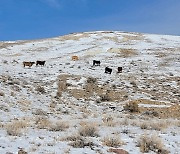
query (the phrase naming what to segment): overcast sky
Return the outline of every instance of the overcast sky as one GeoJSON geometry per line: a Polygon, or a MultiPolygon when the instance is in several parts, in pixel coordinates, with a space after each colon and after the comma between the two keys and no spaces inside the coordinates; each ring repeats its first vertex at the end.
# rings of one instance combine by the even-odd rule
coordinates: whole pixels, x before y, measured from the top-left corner
{"type": "Polygon", "coordinates": [[[11,40],[34,39],[53,37],[71,33],[76,32],[92,31],[103,30],[113,30],[134,32],[138,32],[159,34],[163,34],[180,35],[180,0],[0,0],[0,40],[11,40]]]}

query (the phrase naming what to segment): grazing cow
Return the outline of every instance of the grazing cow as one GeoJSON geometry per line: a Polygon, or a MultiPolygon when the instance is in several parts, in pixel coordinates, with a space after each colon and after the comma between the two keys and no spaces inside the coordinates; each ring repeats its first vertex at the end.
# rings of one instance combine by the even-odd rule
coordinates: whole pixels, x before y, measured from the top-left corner
{"type": "Polygon", "coordinates": [[[106,67],[105,69],[105,73],[107,73],[111,74],[112,70],[111,68],[106,67]]]}
{"type": "Polygon", "coordinates": [[[27,66],[31,67],[34,63],[35,65],[35,62],[26,62],[24,61],[23,63],[24,67],[27,66]]]}
{"type": "Polygon", "coordinates": [[[72,60],[77,61],[75,60],[79,60],[78,56],[72,56],[72,60]]]}
{"type": "Polygon", "coordinates": [[[100,66],[100,61],[94,60],[93,61],[93,66],[98,65],[96,66],[100,66]]]}
{"type": "Polygon", "coordinates": [[[43,66],[44,66],[46,61],[41,61],[37,60],[36,62],[36,66],[40,65],[43,66]]]}
{"type": "Polygon", "coordinates": [[[116,73],[122,73],[122,67],[118,67],[118,72],[116,73]]]}

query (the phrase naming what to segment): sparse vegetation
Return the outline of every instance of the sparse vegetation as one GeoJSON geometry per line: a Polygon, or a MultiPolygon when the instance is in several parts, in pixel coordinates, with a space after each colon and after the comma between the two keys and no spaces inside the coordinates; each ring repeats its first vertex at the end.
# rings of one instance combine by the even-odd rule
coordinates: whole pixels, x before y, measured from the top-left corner
{"type": "Polygon", "coordinates": [[[166,149],[165,151],[164,145],[161,139],[156,135],[149,136],[145,135],[142,135],[139,140],[138,143],[138,147],[139,147],[141,152],[146,153],[152,151],[158,153],[168,154],[169,153],[166,149]]]}
{"type": "Polygon", "coordinates": [[[67,122],[61,121],[60,121],[56,122],[56,123],[51,125],[49,129],[51,131],[64,131],[69,128],[69,124],[67,122]]]}
{"type": "Polygon", "coordinates": [[[120,152],[139,153],[153,153],[164,154],[168,153],[164,145],[166,145],[170,153],[179,153],[179,148],[178,138],[180,137],[178,132],[180,125],[180,107],[179,103],[180,93],[180,80],[178,75],[179,63],[179,46],[180,38],[172,36],[156,36],[152,35],[122,32],[110,32],[90,32],[78,34],[72,34],[61,37],[37,40],[17,41],[6,41],[0,42],[0,75],[0,135],[1,139],[0,152],[5,153],[82,153],[105,153],[112,152],[116,153],[120,152]],[[22,65],[22,61],[29,61],[42,60],[47,60],[46,65],[41,67],[33,66],[29,68],[22,65]],[[103,73],[106,66],[112,68],[112,74],[103,73]],[[91,66],[94,59],[100,60],[100,66],[91,66]],[[79,61],[72,61],[72,55],[78,55],[79,61]],[[118,67],[123,67],[122,73],[118,73],[118,67]],[[147,135],[140,135],[143,131],[147,135]],[[159,135],[152,135],[154,133],[159,135]]]}
{"type": "Polygon", "coordinates": [[[9,123],[5,126],[6,128],[7,134],[13,136],[19,136],[23,134],[24,132],[24,130],[27,126],[28,128],[28,123],[25,121],[20,120],[18,121],[14,120],[16,121],[13,121],[9,123]]]}
{"type": "Polygon", "coordinates": [[[95,124],[91,123],[86,123],[80,126],[82,127],[79,128],[79,132],[80,136],[84,136],[85,137],[90,136],[91,137],[98,136],[98,132],[97,127],[95,124]]]}
{"type": "Polygon", "coordinates": [[[44,94],[46,92],[44,88],[44,87],[39,85],[39,86],[36,87],[36,91],[42,94],[44,94]]]}
{"type": "Polygon", "coordinates": [[[104,137],[104,139],[102,141],[104,145],[111,147],[119,147],[123,145],[125,143],[122,141],[121,140],[118,136],[107,136],[109,137],[104,137]]]}
{"type": "Polygon", "coordinates": [[[124,107],[125,112],[126,111],[133,112],[139,112],[139,108],[137,103],[135,102],[131,102],[127,103],[124,107]]]}

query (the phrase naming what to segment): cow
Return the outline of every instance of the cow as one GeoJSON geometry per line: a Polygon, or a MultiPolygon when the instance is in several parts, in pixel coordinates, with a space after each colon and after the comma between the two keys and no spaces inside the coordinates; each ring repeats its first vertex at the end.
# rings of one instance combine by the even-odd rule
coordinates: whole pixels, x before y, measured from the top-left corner
{"type": "Polygon", "coordinates": [[[118,67],[117,70],[118,68],[118,72],[116,73],[122,73],[122,67],[118,67]]]}
{"type": "Polygon", "coordinates": [[[46,61],[41,61],[37,60],[36,62],[36,66],[40,65],[43,66],[44,66],[46,61]]]}
{"type": "Polygon", "coordinates": [[[72,56],[72,60],[75,61],[79,59],[78,56],[72,56]]]}
{"type": "Polygon", "coordinates": [[[27,66],[29,66],[29,68],[34,64],[36,63],[34,62],[26,62],[24,61],[23,63],[24,67],[27,66]]]}
{"type": "Polygon", "coordinates": [[[100,66],[100,61],[94,60],[93,61],[93,66],[97,66],[95,65],[100,66]]]}
{"type": "Polygon", "coordinates": [[[107,73],[111,74],[112,73],[112,69],[107,67],[105,69],[105,73],[107,73]]]}

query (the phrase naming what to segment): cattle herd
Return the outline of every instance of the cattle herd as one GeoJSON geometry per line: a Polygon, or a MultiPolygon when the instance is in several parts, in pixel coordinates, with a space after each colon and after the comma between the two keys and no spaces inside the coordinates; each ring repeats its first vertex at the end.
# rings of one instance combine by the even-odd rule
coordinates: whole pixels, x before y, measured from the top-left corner
{"type": "MultiPolygon", "coordinates": [[[[105,73],[111,74],[112,73],[112,69],[108,67],[105,67],[105,73]]],[[[93,60],[93,66],[100,66],[100,63],[102,62],[95,60],[93,60]]],[[[118,69],[117,73],[122,73],[122,67],[118,67],[118,69]]]]}
{"type": "MultiPolygon", "coordinates": [[[[24,67],[27,66],[31,67],[34,63],[35,65],[35,62],[25,62],[24,60],[23,65],[24,67]]],[[[36,66],[40,65],[43,66],[44,66],[46,61],[41,61],[37,60],[36,62],[36,66]]]]}
{"type": "MultiPolygon", "coordinates": [[[[27,66],[30,68],[34,63],[35,65],[35,62],[28,62],[24,61],[23,64],[24,67],[27,66]]],[[[46,61],[42,61],[38,60],[36,62],[36,66],[41,65],[39,66],[44,66],[46,61]]],[[[93,66],[100,66],[101,62],[97,60],[93,60],[93,66]]],[[[106,67],[105,68],[105,73],[111,74],[112,72],[112,68],[106,67]]],[[[117,69],[117,73],[122,73],[122,67],[118,67],[117,69]]],[[[78,60],[79,59],[78,56],[72,56],[72,60],[78,60]]]]}

